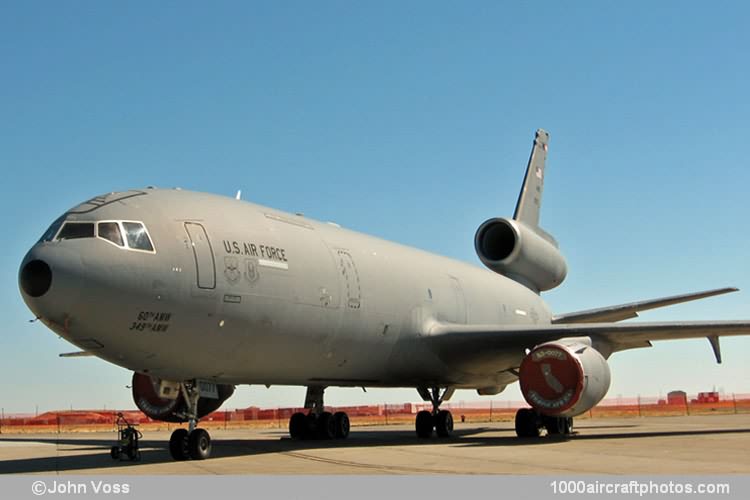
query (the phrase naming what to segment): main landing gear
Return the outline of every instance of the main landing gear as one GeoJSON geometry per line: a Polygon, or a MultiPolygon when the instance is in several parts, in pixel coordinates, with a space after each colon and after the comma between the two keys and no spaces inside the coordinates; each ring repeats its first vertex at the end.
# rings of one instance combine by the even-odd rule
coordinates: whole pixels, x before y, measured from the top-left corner
{"type": "Polygon", "coordinates": [[[535,410],[528,408],[522,408],[517,411],[515,418],[515,429],[518,437],[527,438],[534,438],[539,437],[541,433],[541,429],[546,429],[548,435],[571,435],[573,430],[573,417],[558,417],[541,415],[535,410]]]}
{"type": "Polygon", "coordinates": [[[289,432],[291,437],[296,440],[317,439],[344,439],[348,437],[350,429],[350,423],[348,415],[344,412],[331,413],[324,410],[323,398],[325,387],[319,386],[308,386],[304,408],[311,410],[307,414],[300,412],[294,413],[289,420],[289,432]]]}
{"type": "Polygon", "coordinates": [[[430,438],[434,430],[438,437],[450,437],[453,431],[453,418],[451,412],[446,410],[440,410],[439,407],[443,401],[448,401],[454,393],[455,389],[450,387],[443,390],[442,395],[439,387],[433,387],[431,390],[425,387],[418,387],[417,389],[423,400],[432,402],[433,411],[424,410],[417,413],[415,425],[416,433],[419,438],[430,438]]]}
{"type": "Polygon", "coordinates": [[[175,430],[170,437],[169,446],[170,455],[174,459],[179,461],[191,459],[196,460],[203,460],[209,458],[211,453],[211,441],[209,433],[204,429],[200,428],[196,428],[198,422],[197,415],[199,392],[197,385],[190,383],[180,383],[180,390],[187,404],[187,410],[185,416],[187,418],[189,425],[188,429],[180,428],[175,430]]]}

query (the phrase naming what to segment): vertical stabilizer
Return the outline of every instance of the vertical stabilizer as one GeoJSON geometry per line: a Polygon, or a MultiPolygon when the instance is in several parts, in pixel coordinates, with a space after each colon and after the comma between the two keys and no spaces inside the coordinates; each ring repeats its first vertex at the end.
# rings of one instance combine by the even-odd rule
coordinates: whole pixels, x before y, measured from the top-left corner
{"type": "Polygon", "coordinates": [[[549,138],[549,133],[542,129],[537,129],[523,184],[519,196],[513,218],[518,221],[523,223],[530,228],[536,229],[539,225],[540,211],[544,181],[545,165],[547,154],[549,138]]]}

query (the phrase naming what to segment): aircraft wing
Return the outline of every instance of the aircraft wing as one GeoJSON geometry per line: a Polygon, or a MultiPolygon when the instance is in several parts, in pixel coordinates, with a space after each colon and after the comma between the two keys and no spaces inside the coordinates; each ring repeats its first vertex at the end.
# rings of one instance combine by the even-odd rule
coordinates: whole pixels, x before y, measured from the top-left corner
{"type": "Polygon", "coordinates": [[[590,337],[595,345],[599,343],[607,346],[611,352],[640,347],[650,346],[651,341],[683,339],[706,337],[711,343],[717,362],[721,361],[718,336],[750,335],[750,320],[730,321],[666,322],[640,322],[624,324],[614,323],[581,323],[565,324],[509,326],[497,325],[464,325],[441,323],[435,324],[425,336],[439,355],[445,359],[468,361],[473,357],[484,358],[502,354],[503,351],[531,348],[542,343],[572,337],[590,337]]]}
{"type": "Polygon", "coordinates": [[[635,302],[601,308],[586,310],[554,316],[551,323],[557,324],[584,323],[615,322],[637,317],[640,311],[648,310],[727,293],[736,292],[738,288],[729,287],[693,293],[635,302]]]}

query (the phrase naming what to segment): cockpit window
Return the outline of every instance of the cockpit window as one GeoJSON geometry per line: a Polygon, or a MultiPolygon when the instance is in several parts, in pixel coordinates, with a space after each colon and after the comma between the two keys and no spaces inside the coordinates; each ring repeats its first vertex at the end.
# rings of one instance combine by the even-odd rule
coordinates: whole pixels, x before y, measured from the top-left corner
{"type": "Polygon", "coordinates": [[[153,251],[153,246],[143,224],[136,222],[122,222],[129,248],[147,251],[153,251]]]}
{"type": "Polygon", "coordinates": [[[100,222],[97,227],[98,235],[101,238],[109,241],[121,247],[124,246],[123,240],[119,225],[117,222],[100,222]]]}
{"type": "Polygon", "coordinates": [[[54,222],[42,236],[41,241],[63,240],[98,237],[126,250],[134,250],[150,252],[155,251],[149,235],[143,223],[134,221],[103,221],[97,222],[65,221],[65,215],[54,222]]]}
{"type": "Polygon", "coordinates": [[[50,241],[54,238],[61,226],[66,216],[65,214],[54,221],[46,231],[41,238],[40,241],[50,241]]]}
{"type": "Polygon", "coordinates": [[[58,240],[88,238],[94,238],[94,224],[89,222],[88,223],[78,222],[66,222],[60,231],[57,237],[58,240]]]}

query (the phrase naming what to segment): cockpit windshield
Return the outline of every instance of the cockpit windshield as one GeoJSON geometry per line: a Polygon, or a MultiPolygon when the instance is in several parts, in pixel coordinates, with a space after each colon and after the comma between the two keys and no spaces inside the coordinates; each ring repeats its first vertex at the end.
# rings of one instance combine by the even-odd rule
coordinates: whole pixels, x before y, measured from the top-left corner
{"type": "Polygon", "coordinates": [[[124,246],[123,240],[119,225],[117,222],[99,222],[97,229],[98,237],[109,241],[120,247],[124,246]]]}
{"type": "Polygon", "coordinates": [[[124,228],[129,247],[133,249],[148,251],[153,251],[153,247],[143,224],[139,222],[122,222],[124,228]]]}
{"type": "Polygon", "coordinates": [[[40,239],[40,241],[52,241],[55,237],[59,230],[66,216],[65,214],[54,221],[50,226],[45,232],[40,239]]]}
{"type": "Polygon", "coordinates": [[[99,238],[124,249],[150,252],[154,252],[154,247],[144,223],[135,221],[102,221],[98,222],[72,221],[64,221],[65,215],[54,222],[42,237],[40,241],[55,241],[85,238],[99,238]]]}
{"type": "Polygon", "coordinates": [[[94,224],[91,222],[66,222],[58,234],[57,239],[60,240],[85,238],[94,238],[94,224]]]}

